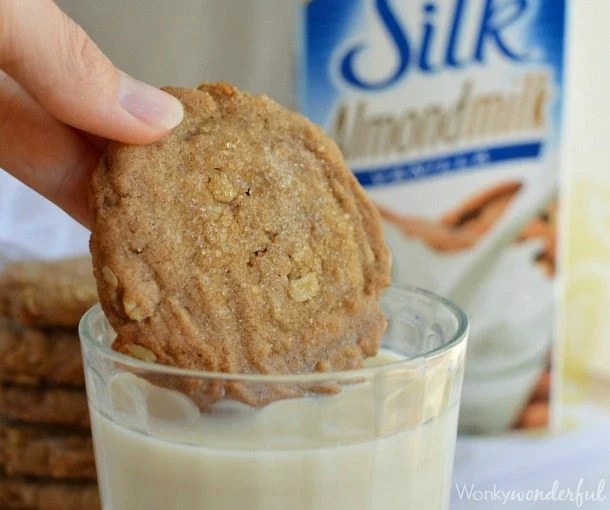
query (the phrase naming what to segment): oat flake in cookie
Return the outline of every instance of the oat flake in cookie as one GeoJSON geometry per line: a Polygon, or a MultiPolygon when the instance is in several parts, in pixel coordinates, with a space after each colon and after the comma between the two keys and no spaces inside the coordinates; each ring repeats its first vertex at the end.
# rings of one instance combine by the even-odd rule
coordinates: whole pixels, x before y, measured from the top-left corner
{"type": "MultiPolygon", "coordinates": [[[[386,324],[378,303],[379,294],[389,282],[389,259],[378,214],[346,165],[335,143],[312,123],[263,96],[251,96],[223,83],[191,89],[166,88],[184,104],[186,118],[167,138],[147,146],[110,145],[93,177],[94,220],[91,247],[101,303],[118,336],[113,346],[117,351],[164,364],[219,372],[277,374],[349,369],[359,367],[363,359],[376,353],[386,324]]],[[[217,392],[256,405],[299,393],[294,388],[283,393],[263,387],[256,389],[227,383],[216,388],[217,392]]]]}

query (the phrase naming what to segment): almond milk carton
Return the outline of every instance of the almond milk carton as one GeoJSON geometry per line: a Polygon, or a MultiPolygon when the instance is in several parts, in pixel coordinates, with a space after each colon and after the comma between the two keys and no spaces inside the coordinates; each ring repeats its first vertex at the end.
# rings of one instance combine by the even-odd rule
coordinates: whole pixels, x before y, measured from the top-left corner
{"type": "Polygon", "coordinates": [[[472,325],[461,413],[461,431],[469,433],[491,433],[518,427],[547,426],[554,339],[553,302],[556,261],[559,159],[562,101],[565,5],[561,0],[311,0],[300,5],[296,59],[297,100],[300,110],[333,135],[360,182],[365,186],[385,219],[386,232],[393,255],[393,276],[396,283],[420,286],[453,299],[467,311],[472,325]]]}

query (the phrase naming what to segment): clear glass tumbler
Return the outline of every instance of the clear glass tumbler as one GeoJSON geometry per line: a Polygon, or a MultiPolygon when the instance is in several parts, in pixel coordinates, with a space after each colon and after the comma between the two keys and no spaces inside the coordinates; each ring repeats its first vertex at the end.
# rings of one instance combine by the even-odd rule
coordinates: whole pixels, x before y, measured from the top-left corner
{"type": "Polygon", "coordinates": [[[341,372],[275,376],[213,373],[187,370],[136,360],[111,350],[114,333],[97,305],[82,318],[80,331],[100,488],[104,510],[371,510],[444,510],[448,509],[468,324],[465,315],[449,301],[419,289],[390,287],[381,299],[389,323],[380,354],[361,369],[341,372]],[[236,401],[220,400],[203,411],[185,394],[169,388],[184,388],[195,381],[205,385],[221,382],[247,385],[266,385],[326,389],[326,393],[318,391],[307,392],[302,397],[279,400],[257,409],[236,401]]]}

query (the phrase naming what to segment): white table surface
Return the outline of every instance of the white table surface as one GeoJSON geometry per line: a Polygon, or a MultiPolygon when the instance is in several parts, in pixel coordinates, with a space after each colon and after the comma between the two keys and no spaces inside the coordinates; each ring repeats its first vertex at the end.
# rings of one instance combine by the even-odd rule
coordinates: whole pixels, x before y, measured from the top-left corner
{"type": "Polygon", "coordinates": [[[571,429],[548,436],[536,436],[517,434],[500,437],[459,437],[457,446],[451,510],[485,510],[499,508],[513,510],[564,510],[582,508],[589,510],[610,510],[610,414],[591,404],[572,408],[567,411],[571,429]],[[554,483],[560,489],[577,490],[580,482],[582,491],[599,492],[603,500],[594,502],[562,501],[557,500],[545,501],[499,501],[500,491],[514,491],[515,496],[537,489],[546,493],[552,490],[554,483]],[[463,490],[461,499],[457,489],[465,486],[484,491],[496,491],[494,495],[488,495],[479,501],[466,497],[463,490]]]}

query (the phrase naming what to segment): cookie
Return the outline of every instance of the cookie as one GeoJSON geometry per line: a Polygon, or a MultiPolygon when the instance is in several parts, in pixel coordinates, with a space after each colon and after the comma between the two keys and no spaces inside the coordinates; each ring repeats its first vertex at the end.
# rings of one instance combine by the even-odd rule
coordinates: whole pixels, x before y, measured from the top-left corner
{"type": "MultiPolygon", "coordinates": [[[[335,143],[318,128],[297,113],[286,110],[265,96],[251,96],[223,83],[191,89],[168,88],[184,105],[185,117],[181,125],[161,141],[146,146],[110,145],[93,177],[92,199],[94,216],[91,243],[95,274],[103,309],[118,335],[113,347],[121,352],[168,365],[230,373],[284,374],[358,368],[365,357],[376,354],[386,322],[378,303],[380,292],[389,284],[389,256],[383,237],[380,216],[345,163],[335,143]]],[[[218,391],[256,406],[277,398],[273,391],[227,384],[218,391]]]]}
{"type": "Polygon", "coordinates": [[[48,387],[29,387],[6,384],[0,384],[0,416],[9,420],[22,421],[28,423],[88,427],[89,420],[86,393],[82,390],[48,387]]]}
{"type": "Polygon", "coordinates": [[[59,483],[36,481],[17,478],[0,479],[0,507],[4,510],[100,510],[101,508],[97,485],[90,483],[79,484],[75,483],[59,483]]]}
{"type": "Polygon", "coordinates": [[[24,261],[8,264],[0,275],[0,315],[11,318],[25,325],[69,327],[75,327],[86,310],[97,302],[96,288],[92,273],[91,262],[89,256],[53,261],[24,261]]]}
{"type": "Polygon", "coordinates": [[[84,386],[84,374],[77,331],[51,330],[44,330],[29,328],[21,328],[5,325],[0,327],[0,381],[10,382],[29,385],[39,385],[45,383],[50,383],[80,386],[84,386]]]}
{"type": "Polygon", "coordinates": [[[88,433],[69,431],[64,430],[60,431],[53,428],[34,427],[25,425],[5,425],[0,427],[0,463],[5,474],[9,476],[16,476],[46,478],[69,480],[96,480],[96,474],[92,440],[88,433]]]}

